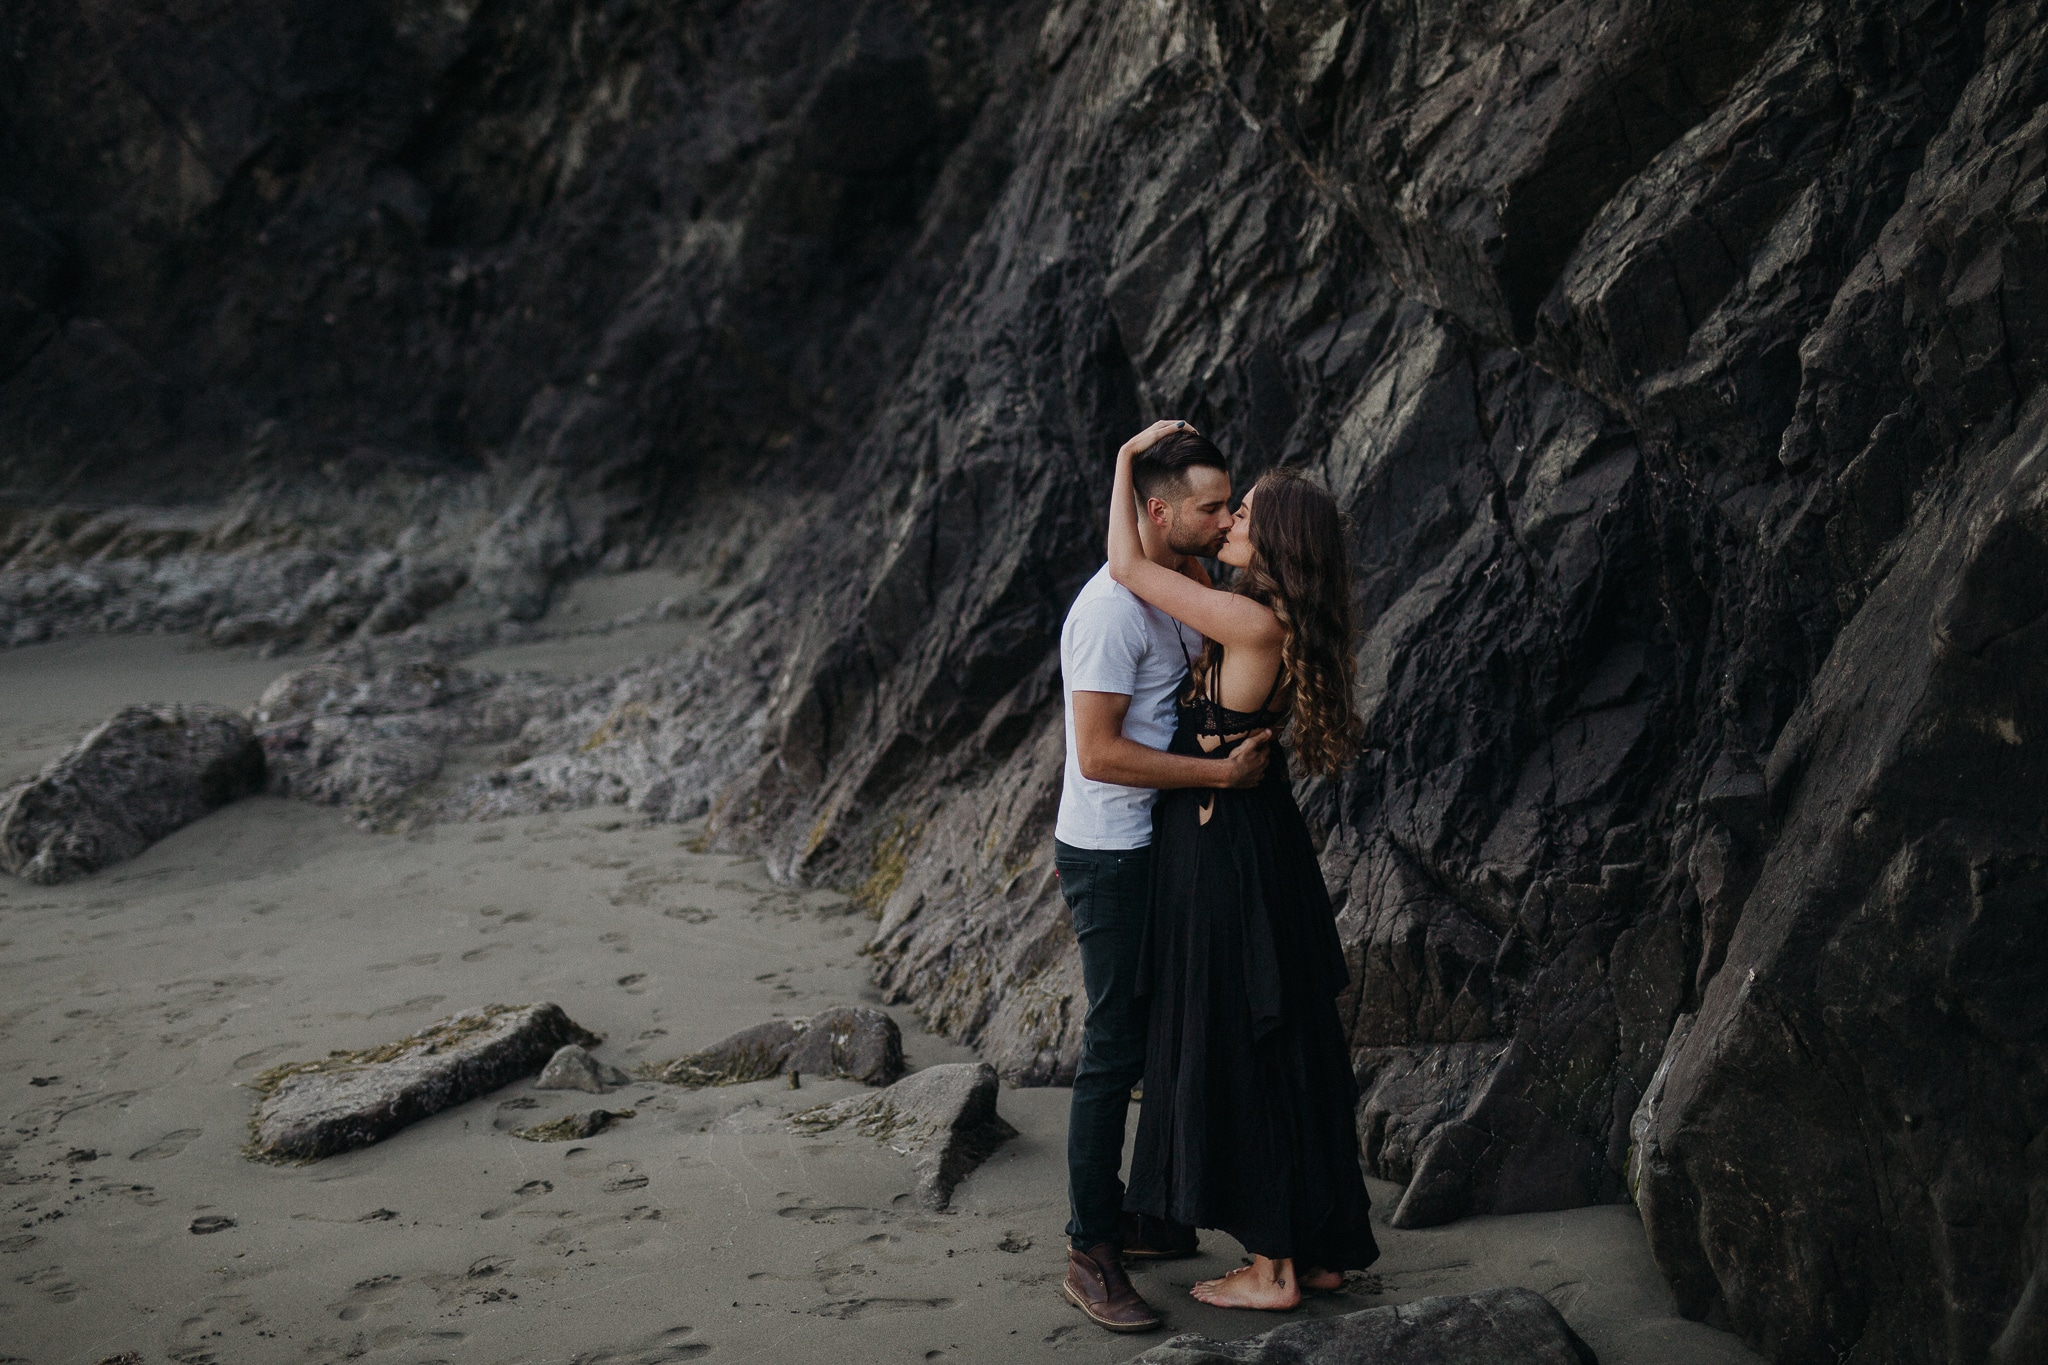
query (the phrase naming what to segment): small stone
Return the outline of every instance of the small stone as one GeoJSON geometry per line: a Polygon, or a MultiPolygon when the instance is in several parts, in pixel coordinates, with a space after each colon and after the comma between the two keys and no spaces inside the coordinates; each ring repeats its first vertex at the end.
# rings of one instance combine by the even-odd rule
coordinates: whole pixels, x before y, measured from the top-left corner
{"type": "Polygon", "coordinates": [[[571,1043],[558,1049],[535,1082],[534,1088],[544,1090],[575,1090],[601,1094],[610,1088],[629,1083],[631,1078],[614,1066],[598,1061],[582,1045],[571,1043]]]}
{"type": "Polygon", "coordinates": [[[853,1097],[797,1113],[790,1121],[800,1132],[825,1132],[847,1123],[913,1160],[920,1202],[932,1211],[945,1209],[957,1184],[1017,1131],[996,1113],[999,1077],[986,1062],[938,1065],[915,1073],[878,1092],[853,1097]]]}

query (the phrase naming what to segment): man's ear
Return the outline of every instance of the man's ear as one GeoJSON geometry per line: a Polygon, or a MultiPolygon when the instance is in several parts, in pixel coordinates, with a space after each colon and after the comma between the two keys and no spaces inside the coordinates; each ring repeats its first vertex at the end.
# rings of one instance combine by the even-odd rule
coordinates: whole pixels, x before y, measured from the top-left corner
{"type": "Polygon", "coordinates": [[[1169,504],[1161,498],[1153,497],[1145,500],[1144,509],[1148,519],[1156,526],[1163,529],[1172,526],[1172,513],[1169,504]]]}

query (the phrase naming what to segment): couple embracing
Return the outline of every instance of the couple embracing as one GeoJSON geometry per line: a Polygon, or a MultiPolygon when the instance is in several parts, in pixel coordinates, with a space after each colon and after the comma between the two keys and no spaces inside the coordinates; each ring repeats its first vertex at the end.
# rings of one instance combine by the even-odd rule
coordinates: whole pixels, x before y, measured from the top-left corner
{"type": "Polygon", "coordinates": [[[1108,563],[1077,595],[1061,636],[1067,763],[1056,829],[1056,866],[1081,953],[1088,1008],[1070,1115],[1067,1298],[1105,1329],[1143,1332],[1161,1321],[1125,1275],[1124,1260],[1194,1254],[1198,1227],[1225,1230],[1252,1253],[1252,1264],[1194,1287],[1194,1297],[1216,1306],[1284,1310],[1377,1259],[1355,1130],[1356,1083],[1334,1000],[1348,978],[1326,889],[1275,735],[1290,724],[1293,757],[1306,771],[1336,774],[1352,761],[1362,727],[1352,700],[1352,602],[1340,514],[1328,492],[1286,469],[1266,473],[1232,512],[1229,472],[1218,449],[1183,421],[1159,421],[1119,450],[1108,524],[1108,563]],[[1130,1092],[1144,1086],[1128,1190],[1119,1178],[1130,1092]],[[1213,587],[1199,560],[1210,556],[1237,571],[1233,590],[1213,587]]]}

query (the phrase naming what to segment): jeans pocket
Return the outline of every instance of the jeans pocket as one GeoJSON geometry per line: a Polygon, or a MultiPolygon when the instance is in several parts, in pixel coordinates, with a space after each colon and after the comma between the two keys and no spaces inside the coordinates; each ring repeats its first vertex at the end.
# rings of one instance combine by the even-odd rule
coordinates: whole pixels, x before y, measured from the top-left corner
{"type": "Polygon", "coordinates": [[[1092,862],[1076,859],[1056,858],[1055,863],[1061,892],[1072,916],[1077,935],[1084,931],[1094,891],[1095,868],[1092,862]]]}

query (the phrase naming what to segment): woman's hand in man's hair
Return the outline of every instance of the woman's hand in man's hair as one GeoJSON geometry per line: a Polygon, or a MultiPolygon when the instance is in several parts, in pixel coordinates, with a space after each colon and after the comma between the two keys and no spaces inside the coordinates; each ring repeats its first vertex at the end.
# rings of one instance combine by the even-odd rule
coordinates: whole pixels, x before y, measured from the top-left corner
{"type": "Polygon", "coordinates": [[[1163,419],[1154,423],[1125,442],[1119,451],[1120,455],[1127,453],[1134,456],[1142,453],[1164,437],[1176,431],[1193,431],[1192,425],[1181,419],[1163,419]]]}

